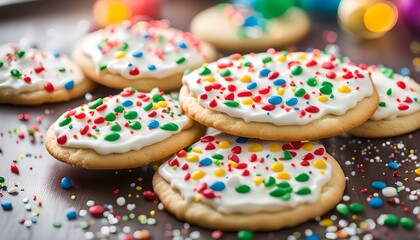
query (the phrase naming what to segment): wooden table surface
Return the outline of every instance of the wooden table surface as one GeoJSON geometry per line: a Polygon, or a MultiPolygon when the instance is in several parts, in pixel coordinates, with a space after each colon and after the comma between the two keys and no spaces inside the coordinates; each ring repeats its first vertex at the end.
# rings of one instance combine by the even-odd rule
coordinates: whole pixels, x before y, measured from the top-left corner
{"type": "MultiPolygon", "coordinates": [[[[0,201],[12,201],[13,211],[0,211],[0,240],[25,239],[83,239],[93,234],[97,238],[103,237],[101,230],[106,232],[106,226],[112,226],[106,218],[93,218],[89,213],[72,221],[67,220],[66,211],[73,207],[77,212],[88,209],[86,202],[92,199],[96,204],[108,206],[114,216],[122,220],[107,230],[117,231],[110,235],[111,239],[124,238],[124,232],[131,234],[140,230],[149,230],[152,239],[188,238],[193,239],[211,239],[212,231],[189,225],[179,221],[168,212],[159,210],[158,201],[146,201],[141,194],[146,190],[151,190],[152,167],[118,171],[92,171],[75,168],[57,161],[48,154],[43,144],[43,136],[50,124],[54,122],[63,111],[85,102],[84,98],[65,103],[52,104],[35,107],[0,106],[0,176],[5,178],[3,185],[9,187],[18,186],[18,193],[13,195],[0,190],[0,201]],[[70,177],[75,185],[69,190],[62,189],[60,183],[63,177],[70,177]],[[36,223],[26,228],[21,222],[34,216],[39,213],[36,223]],[[119,207],[115,200],[122,195],[128,204],[119,207]],[[12,173],[9,166],[15,162],[20,174],[12,173]],[[28,113],[29,121],[18,120],[18,115],[28,113]],[[28,130],[38,127],[39,131],[33,136],[28,135],[28,130]],[[28,198],[31,209],[25,210],[24,198],[28,198]],[[80,226],[87,222],[91,225],[86,231],[80,226]],[[60,228],[53,227],[53,223],[62,223],[60,228]],[[147,220],[149,224],[139,221],[139,217],[147,220]],[[24,134],[24,138],[18,137],[20,131],[24,134]]],[[[347,227],[344,231],[356,230],[360,239],[419,239],[420,235],[419,224],[411,232],[400,227],[390,228],[378,224],[377,219],[379,215],[392,213],[400,217],[408,217],[418,222],[419,216],[412,213],[419,204],[419,183],[415,182],[414,169],[419,168],[420,130],[404,136],[386,139],[359,139],[344,135],[322,140],[326,148],[340,163],[348,179],[343,204],[360,203],[366,207],[364,213],[345,217],[332,210],[321,218],[333,220],[333,226],[328,229],[320,225],[319,219],[307,222],[296,227],[279,231],[255,233],[255,239],[305,239],[305,234],[315,233],[322,239],[335,237],[336,227],[347,227]],[[401,204],[393,204],[377,190],[371,187],[372,181],[382,181],[391,186],[406,186],[397,194],[401,204]],[[368,205],[367,197],[376,194],[385,201],[381,209],[374,209],[368,205]],[[399,170],[391,170],[387,164],[393,161],[400,163],[399,170]]],[[[93,1],[48,1],[44,0],[0,8],[0,43],[26,41],[47,49],[54,48],[68,54],[81,31],[87,29],[92,21],[91,8],[93,1]]],[[[420,74],[413,69],[412,60],[420,54],[415,55],[408,45],[417,38],[400,24],[384,37],[376,40],[358,42],[342,32],[334,19],[328,19],[312,16],[312,28],[308,37],[296,45],[296,49],[319,48],[324,49],[327,44],[325,37],[326,30],[337,34],[336,44],[340,47],[342,55],[350,57],[353,61],[374,64],[382,63],[397,70],[403,67],[409,67],[412,77],[420,81],[420,74]]],[[[185,30],[196,13],[219,1],[167,0],[162,16],[171,21],[173,26],[185,30]]],[[[105,87],[98,87],[92,94],[99,97],[119,92],[105,87]]],[[[223,232],[223,239],[236,239],[236,232],[223,232]]]]}

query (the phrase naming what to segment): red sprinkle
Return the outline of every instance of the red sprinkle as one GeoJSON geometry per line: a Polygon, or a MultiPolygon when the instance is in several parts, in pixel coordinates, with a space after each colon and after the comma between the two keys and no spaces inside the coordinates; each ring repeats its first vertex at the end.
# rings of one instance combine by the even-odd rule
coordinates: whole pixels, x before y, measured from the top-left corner
{"type": "Polygon", "coordinates": [[[19,174],[19,170],[16,164],[14,163],[12,163],[10,168],[12,173],[19,174]]]}
{"type": "Polygon", "coordinates": [[[402,88],[400,89],[405,89],[406,88],[406,84],[402,81],[397,81],[396,83],[398,87],[402,88]]]}
{"type": "Polygon", "coordinates": [[[64,134],[62,134],[58,136],[57,139],[57,143],[60,144],[65,144],[67,140],[67,136],[64,134]]]}
{"type": "Polygon", "coordinates": [[[313,105],[311,105],[307,107],[306,106],[305,111],[312,113],[316,113],[319,112],[319,108],[313,105]]]}
{"type": "Polygon", "coordinates": [[[101,217],[104,211],[105,210],[103,206],[99,205],[94,205],[89,208],[89,213],[94,216],[97,217],[101,217]]]}
{"type": "Polygon", "coordinates": [[[143,193],[143,197],[147,200],[152,201],[156,199],[157,197],[156,193],[152,191],[146,190],[148,191],[144,191],[143,193]]]}
{"type": "Polygon", "coordinates": [[[327,78],[334,79],[336,78],[336,74],[333,72],[327,72],[326,75],[327,78]]]}
{"type": "Polygon", "coordinates": [[[45,83],[44,84],[44,89],[48,92],[52,92],[54,91],[54,87],[52,83],[51,82],[47,82],[45,83]]]}
{"type": "Polygon", "coordinates": [[[266,111],[271,111],[275,109],[275,105],[271,104],[267,104],[263,106],[262,105],[262,109],[266,111]]]}
{"type": "Polygon", "coordinates": [[[134,76],[139,74],[140,72],[138,68],[137,67],[133,67],[129,72],[130,75],[134,76]]]}
{"type": "Polygon", "coordinates": [[[351,79],[355,76],[353,76],[352,72],[348,71],[342,76],[344,79],[351,79]]]}
{"type": "Polygon", "coordinates": [[[400,111],[404,111],[409,109],[409,106],[406,104],[400,104],[399,103],[398,108],[400,111]]]}
{"type": "Polygon", "coordinates": [[[318,64],[313,58],[311,61],[310,59],[309,63],[308,61],[306,65],[308,67],[314,66],[318,64]]]}
{"type": "Polygon", "coordinates": [[[330,62],[325,62],[321,64],[322,68],[327,69],[334,69],[334,65],[330,62]]]}

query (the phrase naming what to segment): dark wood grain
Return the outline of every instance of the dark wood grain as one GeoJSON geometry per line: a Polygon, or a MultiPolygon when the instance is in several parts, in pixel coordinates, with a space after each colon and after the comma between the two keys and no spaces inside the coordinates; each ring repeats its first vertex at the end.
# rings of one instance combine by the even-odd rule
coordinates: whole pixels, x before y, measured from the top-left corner
{"type": "MultiPolygon", "coordinates": [[[[63,111],[83,103],[85,99],[79,99],[67,103],[53,104],[36,107],[21,107],[5,105],[0,105],[0,175],[6,179],[5,185],[9,188],[16,184],[21,189],[17,195],[11,195],[3,191],[0,201],[12,201],[14,209],[7,212],[0,209],[0,239],[83,239],[86,231],[97,233],[103,225],[110,226],[103,218],[94,218],[89,215],[70,221],[66,219],[66,212],[71,206],[78,210],[87,209],[86,202],[93,199],[99,205],[112,204],[115,217],[134,214],[135,218],[115,224],[118,233],[110,235],[112,239],[123,238],[122,230],[124,226],[131,226],[131,233],[138,230],[149,230],[153,239],[166,239],[173,230],[181,230],[181,236],[187,238],[192,231],[200,231],[200,239],[211,239],[211,231],[192,226],[190,228],[167,212],[158,210],[158,201],[146,201],[142,196],[143,190],[151,190],[152,167],[118,171],[91,171],[72,167],[59,162],[52,158],[44,148],[42,135],[63,111]],[[151,217],[150,210],[156,210],[154,217],[158,222],[154,225],[143,225],[136,218],[142,214],[151,217]],[[27,228],[18,222],[22,219],[29,219],[33,210],[39,210],[38,222],[27,228]],[[117,205],[115,201],[118,196],[124,196],[128,203],[136,203],[136,208],[131,211],[117,205]],[[63,190],[59,184],[63,177],[70,177],[75,184],[71,190],[63,190]],[[40,130],[32,139],[27,133],[33,125],[37,125],[40,130]],[[22,200],[27,197],[32,205],[32,211],[26,211],[22,200]],[[20,171],[19,175],[11,173],[10,165],[15,161],[20,171]],[[20,121],[17,116],[22,113],[28,113],[30,117],[29,121],[20,121]],[[91,222],[91,227],[87,230],[82,230],[79,224],[83,221],[91,222]],[[56,221],[62,224],[62,228],[55,228],[51,225],[56,221]],[[44,116],[41,124],[36,121],[36,116],[44,116]],[[25,136],[22,140],[16,134],[21,130],[25,136]],[[42,201],[42,206],[38,206],[38,201],[42,201]],[[73,194],[77,199],[71,200],[73,194]],[[113,194],[117,188],[119,193],[113,194]]],[[[359,139],[344,135],[321,140],[328,150],[341,164],[348,178],[345,194],[351,198],[346,204],[358,202],[366,206],[365,211],[354,219],[350,216],[337,218],[358,224],[367,219],[376,220],[379,215],[385,213],[393,213],[400,217],[406,216],[416,220],[411,210],[420,203],[408,199],[409,194],[404,190],[398,194],[404,206],[385,203],[382,209],[374,209],[368,206],[367,199],[369,195],[378,192],[380,197],[385,200],[381,193],[370,186],[373,181],[380,180],[393,187],[398,180],[411,190],[419,189],[419,184],[414,181],[415,175],[413,171],[419,161],[409,157],[411,149],[416,157],[420,148],[420,130],[410,134],[390,139],[359,139]],[[391,161],[401,162],[402,167],[395,172],[385,165],[391,161]],[[361,193],[365,187],[367,192],[361,193]]],[[[299,50],[310,48],[324,48],[327,43],[322,36],[325,31],[333,31],[337,33],[337,44],[344,56],[349,56],[353,61],[374,64],[382,63],[394,68],[409,67],[413,78],[420,80],[420,74],[412,69],[412,59],[416,56],[409,50],[409,44],[417,37],[408,32],[401,23],[383,38],[369,41],[356,41],[341,31],[334,19],[328,19],[312,16],[312,28],[309,36],[295,47],[299,50]]],[[[0,43],[16,41],[30,33],[37,37],[38,41],[44,42],[48,40],[47,30],[57,26],[68,30],[67,34],[71,35],[76,23],[83,19],[92,22],[91,7],[94,1],[42,1],[0,8],[0,43]]],[[[194,14],[220,1],[167,0],[163,12],[163,17],[169,19],[174,27],[188,30],[189,23],[194,14]]],[[[326,230],[314,220],[293,228],[274,232],[256,233],[256,239],[285,239],[290,235],[299,233],[303,239],[305,230],[310,229],[324,239],[326,230]]],[[[377,225],[374,230],[357,234],[360,238],[369,233],[379,239],[419,239],[419,227],[411,231],[404,230],[401,226],[391,229],[377,225]]],[[[97,97],[116,93],[119,91],[99,86],[94,93],[97,97]]],[[[69,44],[59,48],[61,52],[69,53],[73,47],[69,44]]],[[[224,233],[223,239],[234,239],[237,233],[224,233]]],[[[338,213],[333,211],[323,216],[329,218],[338,213]]]]}

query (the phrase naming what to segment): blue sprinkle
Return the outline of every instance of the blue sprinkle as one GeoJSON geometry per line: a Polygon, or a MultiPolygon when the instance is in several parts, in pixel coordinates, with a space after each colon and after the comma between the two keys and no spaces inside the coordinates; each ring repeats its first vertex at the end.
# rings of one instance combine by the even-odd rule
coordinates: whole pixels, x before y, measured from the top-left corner
{"type": "Polygon", "coordinates": [[[280,86],[286,83],[287,82],[283,79],[278,79],[274,81],[273,84],[277,86],[280,86]]]}
{"type": "Polygon", "coordinates": [[[257,26],[259,25],[258,20],[258,18],[254,16],[250,16],[246,18],[245,18],[243,23],[242,26],[247,27],[252,27],[257,26]]]}
{"type": "Polygon", "coordinates": [[[294,98],[290,98],[286,100],[286,104],[289,106],[293,106],[297,104],[298,103],[298,99],[293,97],[294,98]]]}
{"type": "Polygon", "coordinates": [[[35,216],[30,219],[32,223],[37,223],[38,218],[39,217],[35,216]]]}
{"type": "Polygon", "coordinates": [[[383,189],[387,186],[386,183],[385,183],[381,181],[375,181],[373,182],[372,182],[371,186],[376,189],[380,189],[379,190],[383,189]]]}
{"type": "Polygon", "coordinates": [[[240,137],[239,136],[236,140],[237,143],[244,143],[248,142],[248,138],[240,137]]]}
{"type": "Polygon", "coordinates": [[[1,208],[2,206],[3,210],[7,211],[12,210],[13,207],[11,202],[7,201],[1,203],[1,208]]]}
{"type": "Polygon", "coordinates": [[[62,178],[61,183],[61,187],[64,189],[69,189],[71,188],[73,184],[71,179],[67,177],[63,177],[65,178],[62,178]]]}
{"type": "Polygon", "coordinates": [[[156,70],[156,66],[152,64],[148,66],[148,68],[151,72],[152,71],[156,70]]]}
{"type": "Polygon", "coordinates": [[[178,45],[178,47],[182,49],[186,49],[187,47],[187,46],[184,42],[180,42],[178,45]]]}
{"type": "Polygon", "coordinates": [[[74,85],[74,81],[72,80],[70,80],[64,84],[65,88],[68,90],[69,90],[73,89],[74,85]]]}
{"type": "Polygon", "coordinates": [[[271,96],[268,100],[269,103],[275,105],[277,105],[281,103],[282,102],[282,98],[279,96],[271,96]]]}
{"type": "Polygon", "coordinates": [[[203,166],[208,166],[212,164],[212,160],[209,158],[204,158],[200,160],[199,163],[200,164],[203,166]]]}
{"type": "Polygon", "coordinates": [[[268,70],[270,69],[265,68],[261,69],[259,73],[261,73],[259,74],[265,77],[269,76],[267,75],[272,71],[268,70]]]}
{"type": "Polygon", "coordinates": [[[140,51],[136,51],[132,53],[132,56],[138,58],[142,57],[143,55],[144,54],[140,51]]]}
{"type": "Polygon", "coordinates": [[[251,82],[247,85],[247,89],[250,90],[251,90],[257,87],[257,83],[255,82],[251,82]]]}
{"type": "Polygon", "coordinates": [[[134,64],[130,63],[127,65],[129,68],[133,66],[133,65],[134,64]]]}
{"type": "Polygon", "coordinates": [[[146,33],[143,35],[144,39],[146,39],[150,38],[150,35],[146,33]]]}
{"type": "Polygon", "coordinates": [[[381,198],[376,197],[372,198],[369,202],[369,205],[373,208],[379,208],[383,206],[383,200],[381,198]]]}
{"type": "Polygon", "coordinates": [[[59,58],[60,54],[58,51],[55,51],[52,53],[55,58],[59,58]]]}
{"type": "Polygon", "coordinates": [[[399,73],[403,76],[409,76],[410,74],[410,69],[409,69],[405,67],[404,67],[400,69],[399,73]]]}
{"type": "Polygon", "coordinates": [[[129,107],[133,105],[133,102],[131,100],[128,99],[126,100],[121,104],[125,107],[129,107]]]}
{"type": "Polygon", "coordinates": [[[75,210],[76,209],[71,208],[67,210],[66,215],[69,220],[73,220],[77,218],[77,214],[75,210]]]}
{"type": "Polygon", "coordinates": [[[210,188],[214,190],[215,191],[223,191],[225,189],[225,185],[224,183],[220,181],[217,181],[213,183],[210,186],[210,188]]]}
{"type": "Polygon", "coordinates": [[[320,239],[318,235],[317,234],[313,234],[311,235],[306,237],[305,240],[319,240],[320,239]]]}
{"type": "Polygon", "coordinates": [[[391,170],[397,170],[399,166],[399,164],[395,162],[390,162],[389,161],[388,166],[391,170]]]}
{"type": "Polygon", "coordinates": [[[159,122],[155,120],[151,120],[148,124],[148,127],[152,129],[154,129],[158,127],[159,127],[159,122]]]}

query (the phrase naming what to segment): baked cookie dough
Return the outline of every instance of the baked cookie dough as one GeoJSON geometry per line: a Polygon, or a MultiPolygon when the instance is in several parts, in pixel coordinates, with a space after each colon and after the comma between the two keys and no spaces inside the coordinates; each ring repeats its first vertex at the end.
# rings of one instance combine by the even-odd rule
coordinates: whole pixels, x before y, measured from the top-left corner
{"type": "Polygon", "coordinates": [[[95,84],[85,78],[79,68],[66,56],[57,52],[47,52],[36,49],[28,48],[23,48],[17,44],[9,43],[0,45],[0,103],[4,103],[18,105],[39,105],[45,103],[50,103],[67,101],[84,95],[85,93],[94,89],[95,84]]]}
{"type": "Polygon", "coordinates": [[[138,92],[132,88],[126,88],[118,95],[97,99],[81,106],[67,111],[50,127],[46,135],[46,148],[53,157],[65,163],[75,166],[91,169],[122,169],[143,166],[169,156],[196,141],[205,133],[205,127],[193,121],[183,114],[178,102],[170,95],[165,95],[156,88],[149,93],[138,92]]]}
{"type": "Polygon", "coordinates": [[[268,19],[260,17],[249,9],[237,5],[225,4],[220,4],[205,10],[194,17],[190,27],[192,33],[198,37],[220,49],[233,52],[240,52],[263,51],[271,47],[279,47],[294,44],[306,36],[310,29],[310,23],[307,14],[301,9],[294,7],[289,8],[285,14],[280,17],[268,19]]]}
{"type": "Polygon", "coordinates": [[[205,125],[233,135],[270,140],[292,141],[301,140],[312,140],[334,136],[347,131],[361,124],[370,118],[377,108],[378,104],[378,97],[369,76],[368,72],[358,67],[345,63],[331,55],[317,50],[310,52],[277,52],[271,49],[264,53],[242,55],[235,54],[204,66],[183,77],[184,85],[180,93],[180,102],[187,115],[205,125]]]}
{"type": "Polygon", "coordinates": [[[368,121],[356,128],[350,130],[349,133],[356,136],[371,138],[391,137],[408,133],[416,130],[420,128],[420,85],[408,76],[402,76],[398,73],[394,73],[391,68],[383,67],[371,66],[367,69],[371,72],[371,77],[379,96],[379,106],[377,110],[368,121]]]}
{"type": "Polygon", "coordinates": [[[74,60],[88,77],[98,83],[113,88],[121,89],[127,87],[133,87],[140,91],[149,92],[155,87],[165,92],[181,88],[183,71],[196,68],[206,61],[213,61],[217,56],[213,47],[197,39],[190,34],[169,27],[167,22],[154,20],[150,22],[140,22],[134,23],[126,21],[112,25],[86,36],[78,43],[73,52],[74,60]]]}
{"type": "Polygon", "coordinates": [[[253,230],[275,230],[286,227],[291,227],[322,215],[336,206],[341,199],[345,186],[344,174],[338,163],[327,153],[322,145],[314,142],[286,142],[266,141],[237,137],[222,133],[222,134],[204,136],[200,141],[192,145],[187,152],[182,150],[161,166],[153,178],[153,187],[166,209],[180,219],[206,228],[231,231],[236,231],[244,229],[253,230]]]}

